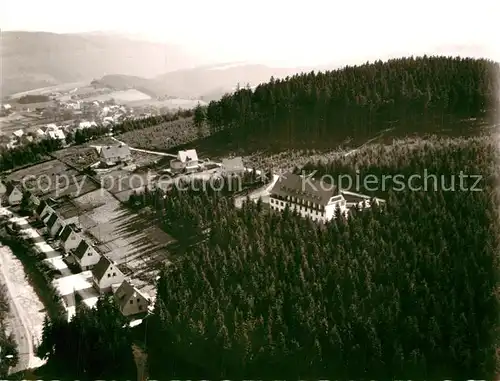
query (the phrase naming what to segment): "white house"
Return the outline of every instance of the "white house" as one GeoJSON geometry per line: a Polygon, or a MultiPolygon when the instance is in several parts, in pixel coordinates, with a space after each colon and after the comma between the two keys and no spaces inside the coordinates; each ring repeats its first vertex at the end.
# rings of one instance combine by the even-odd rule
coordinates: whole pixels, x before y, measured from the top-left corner
{"type": "Polygon", "coordinates": [[[170,165],[173,172],[190,171],[195,170],[199,168],[199,161],[197,153],[195,149],[192,149],[184,151],[179,151],[176,159],[171,160],[170,165]]]}
{"type": "Polygon", "coordinates": [[[148,297],[142,293],[130,283],[126,280],[124,280],[115,292],[114,296],[116,300],[120,310],[124,316],[129,316],[134,315],[140,313],[147,312],[150,301],[148,297]]]}
{"type": "Polygon", "coordinates": [[[2,180],[0,180],[0,197],[1,197],[5,194],[7,189],[2,180]]]}
{"type": "Polygon", "coordinates": [[[81,240],[77,248],[73,250],[73,257],[75,261],[82,271],[88,270],[92,268],[97,265],[102,257],[98,254],[96,250],[85,240],[81,240]]]}
{"type": "Polygon", "coordinates": [[[98,125],[93,121],[91,122],[87,121],[83,121],[79,123],[78,129],[83,129],[88,128],[95,127],[98,125]]]}
{"type": "Polygon", "coordinates": [[[130,150],[128,146],[124,144],[119,144],[117,145],[109,146],[105,146],[101,148],[100,153],[100,162],[110,166],[122,162],[128,162],[132,160],[130,150]]]}
{"type": "Polygon", "coordinates": [[[124,275],[117,267],[114,263],[104,256],[101,256],[99,261],[92,270],[93,283],[95,287],[98,291],[102,293],[110,291],[113,285],[117,284],[121,284],[125,279],[124,275]]]}
{"type": "Polygon", "coordinates": [[[74,231],[74,230],[70,225],[66,225],[62,231],[60,235],[61,247],[63,248],[64,252],[68,253],[75,249],[79,246],[82,241],[81,235],[74,231]]]}
{"type": "Polygon", "coordinates": [[[52,139],[64,141],[66,137],[65,136],[64,132],[60,129],[55,129],[57,130],[47,130],[46,135],[47,136],[52,139]]]}
{"type": "Polygon", "coordinates": [[[64,227],[64,222],[57,213],[53,212],[50,216],[46,223],[49,234],[53,237],[57,237],[61,232],[63,227],[64,227]]]}
{"type": "Polygon", "coordinates": [[[280,177],[270,192],[270,206],[272,210],[281,211],[288,207],[297,212],[303,217],[308,217],[315,221],[325,222],[334,218],[336,210],[347,215],[347,210],[346,201],[343,196],[336,191],[335,187],[329,184],[321,184],[321,182],[308,177],[300,176],[292,173],[288,173],[280,177]]]}
{"type": "Polygon", "coordinates": [[[2,201],[9,205],[19,205],[21,202],[23,197],[23,193],[21,187],[10,182],[8,182],[5,187],[5,192],[2,197],[3,199],[2,201]]]}
{"type": "Polygon", "coordinates": [[[19,129],[15,131],[14,130],[13,134],[15,138],[20,139],[23,135],[24,137],[24,131],[21,129],[19,129]]]}

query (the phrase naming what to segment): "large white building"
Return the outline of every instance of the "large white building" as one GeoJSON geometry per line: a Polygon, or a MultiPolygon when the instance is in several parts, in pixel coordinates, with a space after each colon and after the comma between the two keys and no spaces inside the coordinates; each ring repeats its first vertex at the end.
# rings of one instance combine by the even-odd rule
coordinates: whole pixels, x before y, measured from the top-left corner
{"type": "Polygon", "coordinates": [[[277,181],[270,193],[270,206],[272,210],[283,211],[287,206],[292,210],[297,211],[301,216],[310,218],[316,221],[325,222],[330,220],[334,217],[337,210],[345,214],[347,210],[346,200],[334,187],[328,184],[321,184],[320,181],[291,173],[288,173],[281,176],[277,181]]]}
{"type": "Polygon", "coordinates": [[[370,208],[374,202],[378,205],[385,202],[384,200],[349,191],[340,190],[333,185],[309,177],[297,175],[292,173],[287,173],[280,177],[270,192],[269,200],[271,209],[278,211],[284,210],[287,206],[292,210],[296,211],[303,217],[308,217],[315,221],[326,222],[332,219],[339,213],[348,216],[349,210],[356,208],[359,209],[370,208]]]}

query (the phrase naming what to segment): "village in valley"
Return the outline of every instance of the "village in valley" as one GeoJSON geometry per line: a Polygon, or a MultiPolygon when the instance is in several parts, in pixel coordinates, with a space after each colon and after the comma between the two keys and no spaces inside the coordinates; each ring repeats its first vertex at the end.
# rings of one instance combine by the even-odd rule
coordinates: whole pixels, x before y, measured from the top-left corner
{"type": "Polygon", "coordinates": [[[185,182],[200,180],[252,177],[254,181],[240,183],[233,197],[235,206],[241,207],[245,200],[259,201],[266,205],[270,213],[278,213],[286,209],[293,210],[303,217],[323,224],[341,213],[347,217],[351,208],[367,208],[372,201],[380,205],[383,200],[333,187],[325,191],[317,179],[306,180],[304,176],[289,172],[265,173],[264,169],[246,168],[241,157],[224,157],[217,161],[199,157],[195,148],[178,151],[177,155],[132,148],[113,137],[109,137],[100,145],[98,140],[90,145],[68,147],[55,153],[50,160],[12,172],[2,179],[2,195],[3,223],[10,233],[25,238],[56,272],[53,283],[63,299],[70,320],[79,301],[90,307],[94,306],[99,296],[108,293],[114,295],[123,314],[136,324],[150,312],[155,299],[155,282],[160,269],[174,260],[170,249],[177,239],[149,221],[148,214],[132,210],[126,205],[131,195],[143,191],[145,187],[164,189],[167,193],[170,186],[185,182]]]}

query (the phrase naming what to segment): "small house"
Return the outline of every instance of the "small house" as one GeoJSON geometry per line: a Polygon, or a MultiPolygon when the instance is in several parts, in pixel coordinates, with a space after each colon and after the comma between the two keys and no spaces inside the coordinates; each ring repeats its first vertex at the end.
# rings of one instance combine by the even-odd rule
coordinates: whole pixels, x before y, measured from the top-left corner
{"type": "Polygon", "coordinates": [[[104,256],[101,256],[98,263],[97,263],[92,270],[92,276],[94,285],[97,290],[102,293],[110,291],[113,285],[120,284],[124,281],[125,277],[124,275],[117,267],[114,263],[104,256]]]}
{"type": "Polygon", "coordinates": [[[195,149],[191,149],[184,151],[179,151],[176,159],[171,160],[170,165],[172,172],[192,171],[198,169],[200,166],[198,157],[197,153],[195,149]]]}
{"type": "Polygon", "coordinates": [[[124,144],[118,144],[120,145],[106,146],[102,147],[100,151],[100,161],[104,164],[110,166],[117,164],[121,162],[128,162],[132,160],[130,150],[128,146],[124,144]]]}
{"type": "Polygon", "coordinates": [[[86,240],[81,240],[77,248],[73,250],[73,256],[76,262],[82,271],[85,271],[91,269],[96,265],[97,265],[100,260],[101,256],[97,252],[86,240]]]}
{"type": "Polygon", "coordinates": [[[0,197],[1,197],[5,194],[7,189],[3,182],[2,181],[1,179],[0,181],[0,197]]]}
{"type": "Polygon", "coordinates": [[[63,227],[64,227],[64,223],[57,213],[53,212],[55,213],[52,213],[47,221],[46,225],[49,233],[51,237],[57,237],[59,233],[60,234],[63,227]]]}
{"type": "Polygon", "coordinates": [[[63,248],[64,252],[68,253],[75,249],[79,246],[82,241],[81,235],[74,231],[74,230],[70,225],[66,225],[60,235],[61,247],[63,248]]]}
{"type": "Polygon", "coordinates": [[[12,182],[8,182],[5,187],[5,192],[3,195],[3,200],[6,204],[11,205],[19,205],[21,202],[23,197],[23,193],[21,188],[17,185],[13,184],[12,182]]]}
{"type": "Polygon", "coordinates": [[[128,281],[124,280],[115,292],[114,296],[120,310],[124,316],[129,316],[141,313],[147,312],[150,301],[148,297],[142,293],[128,281]]]}

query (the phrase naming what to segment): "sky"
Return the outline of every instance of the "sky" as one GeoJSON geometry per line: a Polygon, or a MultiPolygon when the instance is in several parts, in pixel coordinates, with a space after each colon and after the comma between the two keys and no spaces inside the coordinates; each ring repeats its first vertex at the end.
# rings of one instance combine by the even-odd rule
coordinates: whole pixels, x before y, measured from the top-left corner
{"type": "Polygon", "coordinates": [[[223,0],[143,0],[139,1],[87,0],[80,2],[57,0],[2,0],[0,6],[0,29],[8,30],[45,31],[59,33],[72,33],[96,31],[113,31],[136,35],[149,40],[181,44],[187,49],[211,61],[249,61],[286,66],[317,65],[341,60],[396,55],[420,54],[438,46],[460,45],[481,46],[497,58],[499,50],[495,43],[494,27],[500,14],[500,1],[496,0],[431,0],[408,1],[398,0],[257,0],[247,1],[223,0]]]}

